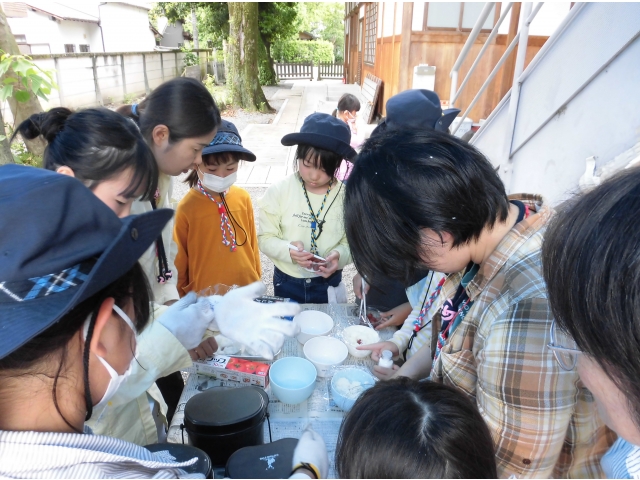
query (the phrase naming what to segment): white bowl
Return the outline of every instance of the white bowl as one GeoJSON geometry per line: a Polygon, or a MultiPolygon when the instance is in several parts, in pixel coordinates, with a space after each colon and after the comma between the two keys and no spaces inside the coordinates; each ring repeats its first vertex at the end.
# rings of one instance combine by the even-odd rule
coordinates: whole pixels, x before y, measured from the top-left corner
{"type": "Polygon", "coordinates": [[[345,411],[349,411],[353,406],[355,402],[363,392],[375,384],[375,378],[361,369],[355,368],[347,368],[336,373],[331,380],[331,391],[334,402],[338,407],[345,411]],[[347,379],[350,383],[357,382],[361,383],[354,390],[347,393],[341,391],[340,385],[341,379],[347,379]],[[361,393],[357,391],[362,390],[361,393]]]}
{"type": "Polygon", "coordinates": [[[322,336],[312,338],[304,344],[303,350],[305,357],[315,365],[319,377],[326,377],[331,375],[331,368],[342,364],[348,358],[348,350],[346,345],[341,341],[335,338],[322,336]]]}
{"type": "Polygon", "coordinates": [[[347,345],[349,353],[356,358],[363,358],[368,356],[371,354],[371,350],[357,350],[356,347],[379,342],[380,338],[378,332],[368,327],[359,325],[353,325],[355,326],[350,326],[344,329],[343,334],[343,342],[347,345]],[[357,342],[361,339],[361,343],[357,342]]]}
{"type": "Polygon", "coordinates": [[[304,345],[309,339],[320,336],[328,335],[334,327],[334,321],[330,316],[322,312],[311,310],[307,310],[301,312],[295,316],[293,321],[299,325],[301,330],[300,334],[296,337],[299,342],[304,345]]]}
{"type": "Polygon", "coordinates": [[[299,357],[287,357],[276,361],[271,366],[269,372],[269,377],[271,390],[282,403],[291,404],[298,404],[309,398],[315,388],[317,373],[316,369],[310,361],[299,357]]]}

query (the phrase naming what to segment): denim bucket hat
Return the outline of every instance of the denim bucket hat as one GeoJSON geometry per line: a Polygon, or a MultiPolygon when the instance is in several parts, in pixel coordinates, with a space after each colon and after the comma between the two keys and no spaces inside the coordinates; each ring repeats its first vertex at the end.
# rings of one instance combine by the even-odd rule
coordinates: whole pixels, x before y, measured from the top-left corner
{"type": "Polygon", "coordinates": [[[143,214],[120,219],[82,183],[77,179],[43,169],[16,165],[7,165],[0,167],[0,273],[0,358],[4,358],[51,326],[76,306],[115,281],[132,268],[139,258],[156,239],[173,214],[171,210],[161,209],[143,214]]]}
{"type": "Polygon", "coordinates": [[[316,112],[306,117],[302,126],[299,132],[288,134],[281,139],[281,143],[286,146],[304,144],[323,149],[336,153],[347,159],[351,159],[356,156],[356,151],[350,146],[351,138],[351,132],[347,124],[341,120],[328,114],[316,112]]]}
{"type": "Polygon", "coordinates": [[[256,156],[250,151],[242,146],[242,140],[236,127],[233,123],[223,119],[221,124],[217,131],[216,135],[209,145],[203,149],[202,155],[225,152],[231,152],[240,153],[241,159],[252,162],[256,160],[256,156]]]}
{"type": "Polygon", "coordinates": [[[386,106],[387,116],[373,132],[371,136],[385,130],[396,129],[430,129],[444,132],[448,132],[449,127],[461,110],[453,108],[442,111],[440,100],[437,94],[433,91],[421,89],[411,89],[399,93],[388,99],[386,106]]]}

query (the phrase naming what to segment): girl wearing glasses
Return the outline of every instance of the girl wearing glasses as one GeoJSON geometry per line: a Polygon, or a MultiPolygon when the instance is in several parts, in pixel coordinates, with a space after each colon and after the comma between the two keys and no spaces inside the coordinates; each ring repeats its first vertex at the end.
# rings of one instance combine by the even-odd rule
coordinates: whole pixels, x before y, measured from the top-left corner
{"type": "Polygon", "coordinates": [[[543,270],[551,306],[556,320],[551,327],[549,346],[563,370],[576,369],[582,382],[592,393],[601,418],[620,437],[602,460],[602,467],[608,478],[637,478],[640,474],[640,335],[640,234],[637,221],[637,213],[640,209],[640,169],[635,168],[624,172],[574,201],[557,216],[548,230],[543,248],[543,270]]]}

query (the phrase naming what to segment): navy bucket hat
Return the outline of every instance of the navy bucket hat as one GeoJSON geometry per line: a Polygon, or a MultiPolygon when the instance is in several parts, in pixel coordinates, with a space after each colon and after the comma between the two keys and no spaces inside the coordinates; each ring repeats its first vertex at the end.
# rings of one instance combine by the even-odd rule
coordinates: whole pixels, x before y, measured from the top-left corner
{"type": "Polygon", "coordinates": [[[209,145],[203,149],[202,155],[225,152],[232,152],[240,154],[241,159],[252,162],[256,160],[256,155],[242,146],[242,140],[236,127],[233,123],[222,119],[222,124],[218,127],[217,134],[209,145]]]}
{"type": "Polygon", "coordinates": [[[50,327],[76,306],[112,283],[132,268],[139,258],[157,238],[173,214],[170,209],[161,209],[143,214],[120,219],[85,186],[77,179],[43,169],[16,165],[7,165],[0,168],[0,284],[0,358],[4,358],[50,327]]]}
{"type": "Polygon", "coordinates": [[[282,145],[289,146],[303,144],[309,145],[336,153],[347,159],[351,159],[356,156],[356,151],[350,146],[351,138],[351,131],[345,122],[331,115],[316,112],[306,117],[302,126],[299,132],[288,134],[281,139],[282,145]]]}
{"type": "Polygon", "coordinates": [[[442,111],[440,99],[435,92],[423,89],[411,89],[399,93],[388,99],[386,106],[387,116],[370,135],[372,136],[385,130],[396,129],[430,129],[444,132],[448,132],[449,127],[461,110],[453,108],[442,111]]]}

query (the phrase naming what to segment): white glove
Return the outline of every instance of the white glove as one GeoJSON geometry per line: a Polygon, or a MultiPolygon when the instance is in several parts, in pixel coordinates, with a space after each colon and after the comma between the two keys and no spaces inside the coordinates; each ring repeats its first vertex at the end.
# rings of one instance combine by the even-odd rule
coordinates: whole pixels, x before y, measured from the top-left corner
{"type": "Polygon", "coordinates": [[[325,443],[322,437],[308,425],[301,436],[293,454],[292,467],[293,469],[301,463],[307,463],[317,468],[321,478],[327,478],[329,467],[329,459],[325,443]]]}
{"type": "Polygon", "coordinates": [[[253,300],[266,292],[266,287],[260,282],[256,282],[247,286],[235,289],[221,297],[217,296],[208,297],[209,301],[215,306],[215,319],[218,329],[223,335],[237,343],[245,346],[266,359],[272,359],[282,346],[286,337],[293,337],[299,333],[299,327],[296,323],[278,318],[282,316],[295,316],[300,310],[299,305],[295,303],[281,302],[269,304],[259,303],[253,300]]]}
{"type": "Polygon", "coordinates": [[[196,292],[191,292],[172,305],[156,320],[171,332],[182,345],[188,350],[195,348],[202,342],[202,338],[206,330],[214,319],[214,312],[207,297],[203,297],[197,298],[196,292]]]}

